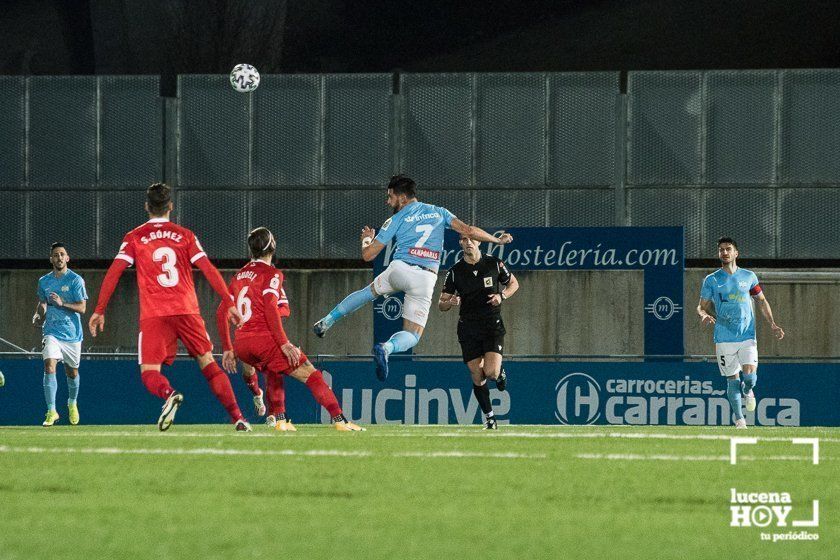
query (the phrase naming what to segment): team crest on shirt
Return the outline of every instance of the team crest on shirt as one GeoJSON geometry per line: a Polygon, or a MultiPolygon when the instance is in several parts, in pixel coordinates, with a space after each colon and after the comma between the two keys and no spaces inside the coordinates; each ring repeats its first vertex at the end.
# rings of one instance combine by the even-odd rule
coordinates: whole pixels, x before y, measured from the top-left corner
{"type": "Polygon", "coordinates": [[[484,287],[488,287],[489,288],[493,286],[493,282],[492,277],[484,277],[483,279],[484,287]]]}
{"type": "Polygon", "coordinates": [[[749,288],[749,283],[746,281],[739,281],[738,285],[741,290],[745,290],[749,288]]]}

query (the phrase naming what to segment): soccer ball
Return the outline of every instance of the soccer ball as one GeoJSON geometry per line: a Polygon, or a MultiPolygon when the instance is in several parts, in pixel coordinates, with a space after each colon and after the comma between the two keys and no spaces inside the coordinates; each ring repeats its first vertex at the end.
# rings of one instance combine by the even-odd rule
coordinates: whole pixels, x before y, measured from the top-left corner
{"type": "Polygon", "coordinates": [[[256,90],[260,82],[260,75],[256,68],[248,64],[237,64],[232,70],[230,74],[230,82],[232,87],[237,91],[243,93],[248,93],[256,90]]]}
{"type": "Polygon", "coordinates": [[[5,379],[3,374],[1,370],[0,373],[0,387],[3,387],[5,384],[5,379]]]}

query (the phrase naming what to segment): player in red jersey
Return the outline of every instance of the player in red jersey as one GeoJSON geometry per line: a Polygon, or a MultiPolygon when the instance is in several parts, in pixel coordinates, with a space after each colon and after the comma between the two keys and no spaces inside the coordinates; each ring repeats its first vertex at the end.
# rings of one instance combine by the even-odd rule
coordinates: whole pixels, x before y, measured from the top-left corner
{"type": "MultiPolygon", "coordinates": [[[[286,417],[284,377],[280,375],[263,375],[266,385],[265,396],[260,388],[256,369],[243,361],[242,366],[242,379],[253,395],[256,416],[262,416],[268,413],[266,420],[267,425],[279,431],[297,431],[290,419],[286,417]],[[267,409],[265,400],[269,401],[267,409]]],[[[290,309],[285,291],[281,284],[280,291],[280,298],[278,302],[278,312],[281,319],[289,318],[290,314],[290,309]]],[[[236,373],[236,369],[227,371],[232,374],[236,373]]]]}
{"type": "Polygon", "coordinates": [[[316,369],[300,349],[289,341],[283,328],[277,306],[283,282],[282,273],[271,264],[276,248],[274,237],[267,228],[261,227],[249,232],[248,243],[252,260],[239,270],[230,284],[229,289],[236,302],[236,306],[243,319],[237,331],[235,346],[231,341],[227,318],[226,303],[221,304],[217,312],[217,323],[224,347],[223,365],[229,371],[235,369],[237,358],[266,374],[267,379],[285,374],[305,383],[317,402],[329,412],[338,431],[362,431],[363,429],[345,418],[334,394],[323,379],[322,372],[316,369]]]}
{"type": "Polygon", "coordinates": [[[192,276],[192,264],[200,269],[213,288],[223,299],[227,319],[236,324],[241,320],[221,275],[208,258],[192,231],[169,221],[172,205],[170,187],[162,183],[155,183],[148,188],[145,206],[150,220],[126,234],[116,257],[103,280],[95,312],[89,320],[90,333],[95,337],[105,326],[104,312],[123,271],[132,264],[136,265],[140,304],[140,327],[138,339],[138,361],[140,365],[142,382],[149,392],[165,400],[158,422],[160,431],[168,430],[184,396],[172,388],[167,378],[160,373],[162,364],[170,365],[176,356],[178,338],[197,362],[213,393],[228,412],[237,431],[251,431],[250,426],[244,419],[236,401],[229,378],[213,359],[211,342],[200,314],[192,276]]]}

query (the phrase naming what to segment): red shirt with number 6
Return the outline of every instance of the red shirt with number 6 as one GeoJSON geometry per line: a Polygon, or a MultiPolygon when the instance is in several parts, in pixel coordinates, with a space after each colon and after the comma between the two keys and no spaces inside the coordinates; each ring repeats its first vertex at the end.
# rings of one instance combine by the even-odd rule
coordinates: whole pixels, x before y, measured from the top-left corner
{"type": "Polygon", "coordinates": [[[263,335],[271,331],[265,312],[265,294],[271,294],[277,297],[280,316],[289,316],[288,300],[283,287],[283,275],[281,271],[263,261],[256,260],[248,263],[237,272],[229,285],[229,291],[233,295],[235,304],[242,316],[243,322],[236,331],[237,338],[258,334],[263,335]]]}

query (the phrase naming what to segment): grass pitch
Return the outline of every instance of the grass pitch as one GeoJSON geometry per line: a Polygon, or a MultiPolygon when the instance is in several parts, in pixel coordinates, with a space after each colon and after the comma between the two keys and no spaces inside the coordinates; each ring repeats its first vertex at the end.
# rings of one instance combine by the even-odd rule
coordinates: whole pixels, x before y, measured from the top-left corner
{"type": "Polygon", "coordinates": [[[236,434],[231,426],[175,425],[168,433],[159,433],[155,426],[0,427],[0,559],[63,558],[433,558],[716,558],[830,558],[838,548],[840,484],[840,429],[753,429],[736,432],[731,428],[505,426],[495,433],[472,427],[370,426],[366,433],[339,433],[326,426],[302,425],[297,433],[281,434],[257,425],[253,434],[236,434]],[[789,492],[794,508],[788,519],[810,519],[812,500],[819,499],[819,527],[730,528],[730,488],[743,492],[789,492]],[[738,465],[730,465],[730,436],[759,437],[759,444],[739,447],[738,465]],[[800,533],[819,534],[819,541],[762,541],[762,534],[800,533]],[[792,445],[790,438],[820,438],[819,465],[812,465],[811,445],[792,445]]]}

